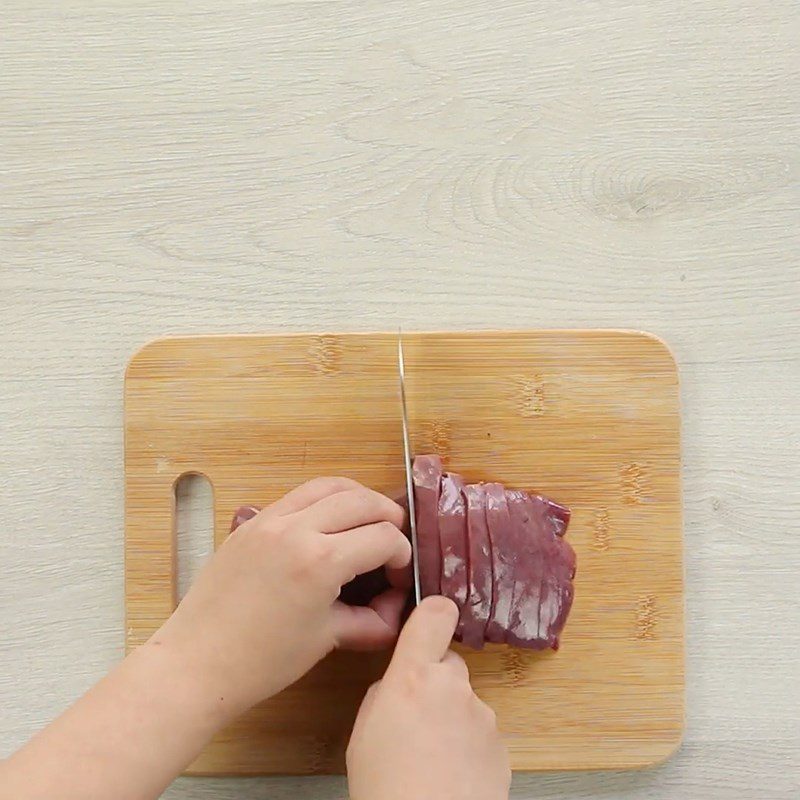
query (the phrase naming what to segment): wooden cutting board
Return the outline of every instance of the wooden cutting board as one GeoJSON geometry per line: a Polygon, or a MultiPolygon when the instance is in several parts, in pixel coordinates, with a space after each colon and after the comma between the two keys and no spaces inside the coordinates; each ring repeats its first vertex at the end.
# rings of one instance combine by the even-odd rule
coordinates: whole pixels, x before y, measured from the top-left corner
{"type": "MultiPolygon", "coordinates": [[[[644,767],[666,758],[680,742],[683,723],[684,673],[683,584],[678,381],[674,359],[660,340],[639,332],[578,330],[407,334],[404,338],[410,423],[415,453],[437,452],[469,481],[498,480],[512,487],[536,490],[570,506],[574,515],[567,536],[577,553],[576,600],[558,652],[539,654],[494,645],[481,653],[465,652],[476,692],[495,709],[516,770],[644,767]]],[[[127,645],[130,649],[145,641],[173,610],[176,600],[174,484],[185,473],[203,473],[213,485],[216,544],[225,539],[233,510],[240,504],[270,502],[297,484],[317,475],[344,474],[386,493],[404,485],[394,333],[169,338],[149,344],[131,359],[125,382],[126,562],[127,645]]],[[[385,656],[338,653],[330,657],[305,678],[222,732],[190,768],[193,774],[331,773],[341,771],[347,739],[361,696],[385,666],[385,656]]]]}

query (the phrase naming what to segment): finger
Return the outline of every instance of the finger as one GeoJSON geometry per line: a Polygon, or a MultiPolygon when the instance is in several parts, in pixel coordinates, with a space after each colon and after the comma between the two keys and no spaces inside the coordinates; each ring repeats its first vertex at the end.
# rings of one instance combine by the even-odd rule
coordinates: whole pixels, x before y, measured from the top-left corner
{"type": "Polygon", "coordinates": [[[389,670],[400,669],[412,664],[441,662],[448,650],[458,621],[459,614],[458,609],[454,602],[441,596],[433,596],[423,599],[419,606],[414,610],[403,628],[389,670]]]}
{"type": "Polygon", "coordinates": [[[410,535],[408,498],[405,486],[401,491],[388,492],[388,496],[398,504],[402,508],[404,516],[404,521],[401,528],[405,534],[410,535]]]}
{"type": "Polygon", "coordinates": [[[359,713],[363,712],[368,713],[375,701],[376,696],[381,686],[381,681],[379,680],[369,686],[360,706],[359,713]]]}
{"type": "Polygon", "coordinates": [[[358,739],[365,724],[374,703],[381,684],[380,680],[371,685],[368,689],[360,705],[351,735],[351,742],[358,739]]]}
{"type": "Polygon", "coordinates": [[[482,717],[495,731],[497,727],[497,715],[493,708],[483,701],[476,697],[477,707],[482,717]]]}
{"type": "Polygon", "coordinates": [[[384,495],[364,487],[360,487],[337,492],[321,498],[298,514],[298,519],[317,530],[326,533],[335,533],[370,524],[385,521],[390,522],[399,529],[403,523],[403,512],[401,507],[384,495]]]}
{"type": "Polygon", "coordinates": [[[376,598],[366,607],[348,606],[338,601],[332,607],[335,641],[338,648],[359,651],[370,651],[386,648],[396,640],[400,624],[400,620],[407,593],[398,589],[391,589],[376,598]]]}
{"type": "Polygon", "coordinates": [[[338,578],[343,584],[360,575],[385,566],[395,571],[407,568],[411,561],[411,546],[408,540],[395,526],[388,522],[380,522],[345,531],[333,536],[337,562],[341,567],[338,578]]]}
{"type": "Polygon", "coordinates": [[[265,510],[272,514],[283,516],[299,512],[305,509],[321,500],[334,494],[363,488],[360,483],[348,478],[347,477],[321,477],[315,478],[293,489],[281,498],[269,506],[265,510]]]}
{"type": "Polygon", "coordinates": [[[408,591],[401,589],[393,588],[384,592],[377,596],[370,602],[369,606],[386,624],[393,631],[393,641],[395,641],[400,631],[402,617],[408,597],[408,591]]]}
{"type": "Polygon", "coordinates": [[[386,568],[386,578],[391,586],[404,589],[409,589],[414,585],[413,568],[411,561],[405,567],[399,568],[386,568]]]}
{"type": "Polygon", "coordinates": [[[442,660],[442,664],[452,671],[454,675],[458,678],[469,682],[469,671],[466,662],[459,654],[449,649],[442,660]]]}

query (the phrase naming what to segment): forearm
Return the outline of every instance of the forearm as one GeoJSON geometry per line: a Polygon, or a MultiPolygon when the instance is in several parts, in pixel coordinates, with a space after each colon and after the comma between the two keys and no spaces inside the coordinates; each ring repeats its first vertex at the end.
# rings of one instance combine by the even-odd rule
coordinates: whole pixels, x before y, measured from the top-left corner
{"type": "Polygon", "coordinates": [[[238,713],[203,673],[173,649],[156,638],[135,652],[73,706],[8,760],[0,764],[0,799],[41,800],[58,797],[62,800],[138,800],[157,798],[174,777],[191,762],[216,731],[238,713]]]}

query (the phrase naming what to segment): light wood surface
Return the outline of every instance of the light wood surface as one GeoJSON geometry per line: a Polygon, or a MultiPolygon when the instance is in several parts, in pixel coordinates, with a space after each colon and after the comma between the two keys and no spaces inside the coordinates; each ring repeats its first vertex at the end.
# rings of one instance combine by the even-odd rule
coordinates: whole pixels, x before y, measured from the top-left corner
{"type": "MultiPolygon", "coordinates": [[[[474,481],[501,480],[511,487],[538,491],[569,505],[573,514],[567,535],[578,556],[575,603],[558,654],[537,654],[506,647],[490,647],[480,653],[464,650],[476,693],[495,709],[515,770],[629,768],[661,762],[679,745],[683,726],[684,653],[678,378],[672,355],[658,339],[639,333],[607,331],[525,332],[405,334],[409,423],[414,453],[439,453],[447,467],[474,481]]],[[[173,611],[178,586],[173,486],[187,472],[205,475],[213,488],[216,544],[227,536],[234,508],[247,503],[267,504],[300,483],[320,474],[343,474],[390,494],[403,484],[396,334],[329,335],[169,338],[148,345],[129,363],[125,385],[126,564],[126,628],[129,648],[144,642],[173,611]]],[[[365,689],[382,675],[385,659],[338,653],[303,680],[221,733],[192,767],[191,772],[321,774],[342,771],[350,729],[365,689]]]]}
{"type": "MultiPolygon", "coordinates": [[[[683,746],[663,767],[638,773],[515,775],[513,797],[643,800],[795,800],[800,772],[800,609],[796,588],[800,567],[798,273],[800,198],[800,38],[795,0],[707,0],[486,2],[281,1],[114,2],[6,0],[0,13],[0,747],[8,753],[101,676],[124,652],[122,372],[133,351],[163,334],[330,330],[538,327],[635,327],[654,331],[671,344],[681,374],[687,625],[687,726],[683,746]]],[[[340,779],[180,779],[165,795],[171,800],[338,800],[346,794],[340,779]]]]}

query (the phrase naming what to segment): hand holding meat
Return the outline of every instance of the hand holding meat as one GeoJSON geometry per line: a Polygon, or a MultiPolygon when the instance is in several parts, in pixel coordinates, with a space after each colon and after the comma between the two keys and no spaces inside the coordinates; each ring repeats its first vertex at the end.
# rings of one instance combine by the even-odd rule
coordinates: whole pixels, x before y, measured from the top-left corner
{"type": "Polygon", "coordinates": [[[403,629],[391,663],[383,679],[370,689],[359,712],[347,754],[349,789],[352,800],[507,800],[511,778],[506,750],[497,730],[493,711],[475,696],[470,686],[468,670],[460,656],[448,649],[459,618],[458,609],[452,601],[439,597],[429,597],[416,609],[403,629]]]}
{"type": "Polygon", "coordinates": [[[410,544],[401,532],[404,510],[389,498],[344,478],[321,478],[304,484],[238,526],[207,565],[173,615],[156,635],[160,643],[181,650],[191,662],[204,667],[215,690],[229,698],[231,710],[238,712],[292,684],[334,648],[373,649],[392,645],[397,635],[407,591],[396,585],[362,607],[347,606],[337,599],[341,587],[357,575],[386,565],[390,581],[400,584],[398,576],[411,562],[410,544]]]}

